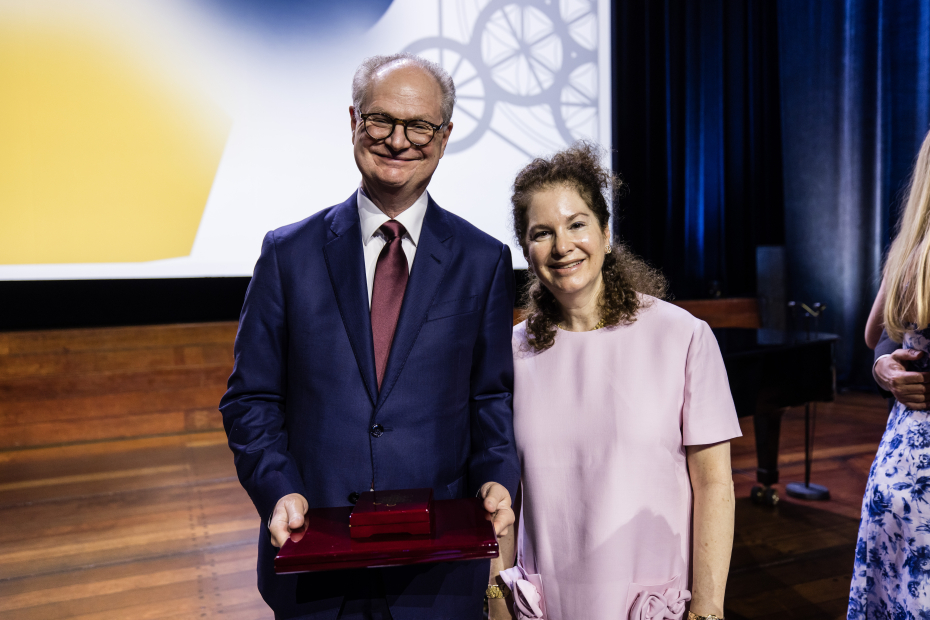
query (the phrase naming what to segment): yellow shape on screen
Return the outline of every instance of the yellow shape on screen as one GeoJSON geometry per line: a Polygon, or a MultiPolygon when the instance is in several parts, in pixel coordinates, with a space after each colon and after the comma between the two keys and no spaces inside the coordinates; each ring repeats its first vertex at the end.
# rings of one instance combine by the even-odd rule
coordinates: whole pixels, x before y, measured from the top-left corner
{"type": "Polygon", "coordinates": [[[46,264],[150,261],[189,255],[229,132],[230,119],[211,102],[159,74],[114,41],[87,33],[0,24],[0,264],[46,264]]]}

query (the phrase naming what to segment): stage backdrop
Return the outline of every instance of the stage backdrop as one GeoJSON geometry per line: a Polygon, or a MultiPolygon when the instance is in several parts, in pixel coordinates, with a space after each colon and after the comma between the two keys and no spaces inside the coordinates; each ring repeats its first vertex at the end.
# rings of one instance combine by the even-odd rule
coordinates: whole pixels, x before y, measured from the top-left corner
{"type": "Polygon", "coordinates": [[[849,385],[872,386],[872,351],[864,346],[863,329],[880,282],[882,262],[897,222],[898,213],[917,154],[930,125],[930,0],[849,0],[845,2],[807,2],[803,0],[782,0],[778,5],[784,155],[785,231],[790,295],[796,299],[826,302],[828,309],[821,326],[842,336],[837,351],[839,380],[849,385]]]}
{"type": "Polygon", "coordinates": [[[515,172],[534,156],[550,153],[581,137],[610,145],[610,0],[166,0],[0,1],[0,280],[132,279],[250,275],[265,232],[345,200],[359,183],[350,138],[351,78],[360,61],[369,55],[407,50],[440,62],[452,75],[459,89],[451,143],[429,190],[439,203],[512,246],[508,220],[510,187],[515,172]]]}

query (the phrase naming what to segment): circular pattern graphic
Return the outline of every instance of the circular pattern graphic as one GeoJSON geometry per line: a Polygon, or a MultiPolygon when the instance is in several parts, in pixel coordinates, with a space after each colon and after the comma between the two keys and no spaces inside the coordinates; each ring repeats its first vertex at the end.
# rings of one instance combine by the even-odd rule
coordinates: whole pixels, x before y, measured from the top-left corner
{"type": "Polygon", "coordinates": [[[494,12],[488,20],[481,35],[482,60],[488,68],[495,83],[506,92],[520,96],[532,96],[546,91],[553,85],[556,75],[561,68],[563,48],[561,39],[549,17],[536,7],[510,4],[494,12]]]}
{"type": "Polygon", "coordinates": [[[492,0],[481,6],[480,0],[474,0],[473,23],[464,25],[466,11],[459,11],[460,32],[471,32],[466,42],[440,36],[422,39],[408,46],[407,51],[422,55],[440,64],[451,74],[457,89],[455,128],[448,148],[451,153],[471,148],[488,130],[525,152],[518,144],[521,137],[532,136],[539,143],[539,133],[547,128],[553,140],[558,135],[566,144],[580,138],[597,138],[599,124],[598,111],[597,14],[593,0],[492,0]],[[491,126],[497,104],[509,104],[506,127],[503,131],[491,126]],[[513,105],[525,111],[515,120],[513,105]]]}
{"type": "Polygon", "coordinates": [[[446,150],[451,153],[462,151],[476,143],[489,127],[493,112],[493,104],[488,103],[485,86],[487,75],[468,58],[469,50],[463,44],[447,39],[437,37],[421,40],[411,45],[407,50],[439,64],[448,71],[456,87],[456,102],[453,120],[454,124],[452,136],[446,150]]]}

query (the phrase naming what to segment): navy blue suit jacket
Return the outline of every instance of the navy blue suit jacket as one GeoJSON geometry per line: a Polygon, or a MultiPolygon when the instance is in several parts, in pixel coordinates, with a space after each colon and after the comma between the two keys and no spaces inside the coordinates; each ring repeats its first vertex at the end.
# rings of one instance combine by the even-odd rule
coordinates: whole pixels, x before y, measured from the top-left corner
{"type": "Polygon", "coordinates": [[[520,474],[513,438],[511,329],[514,288],[509,248],[429,200],[381,390],[377,386],[366,279],[356,193],[345,202],[267,234],[243,306],[235,348],[235,366],[220,406],[239,477],[261,517],[258,568],[259,589],[278,617],[335,618],[346,593],[379,572],[394,619],[479,618],[488,572],[488,561],[458,562],[407,567],[276,576],[272,568],[275,551],[265,525],[278,499],[293,492],[305,496],[311,508],[348,505],[350,494],[370,489],[433,488],[435,499],[473,497],[484,482],[499,481],[514,497],[520,474]],[[369,432],[374,423],[384,427],[380,437],[369,432]]]}

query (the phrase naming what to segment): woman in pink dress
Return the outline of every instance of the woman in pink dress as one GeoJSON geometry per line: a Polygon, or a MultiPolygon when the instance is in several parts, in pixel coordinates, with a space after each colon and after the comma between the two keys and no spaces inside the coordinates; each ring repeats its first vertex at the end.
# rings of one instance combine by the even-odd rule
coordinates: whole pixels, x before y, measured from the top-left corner
{"type": "Polygon", "coordinates": [[[515,365],[514,425],[522,466],[522,509],[519,518],[516,565],[492,580],[510,587],[507,599],[491,602],[491,617],[507,617],[508,601],[518,618],[545,618],[549,620],[648,619],[723,618],[724,593],[733,539],[734,501],[728,440],[741,435],[719,347],[708,325],[662,299],[664,278],[622,247],[610,247],[608,194],[618,184],[601,164],[597,147],[582,143],[547,159],[536,159],[517,175],[512,201],[515,232],[533,275],[526,321],[515,328],[512,341],[515,365]]]}

